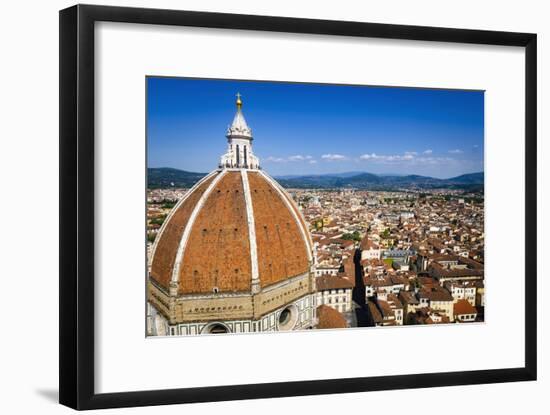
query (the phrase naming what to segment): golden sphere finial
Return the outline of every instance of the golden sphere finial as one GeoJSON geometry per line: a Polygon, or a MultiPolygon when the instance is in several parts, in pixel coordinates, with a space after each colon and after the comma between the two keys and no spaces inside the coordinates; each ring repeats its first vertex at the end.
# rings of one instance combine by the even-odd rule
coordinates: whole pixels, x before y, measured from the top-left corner
{"type": "Polygon", "coordinates": [[[236,95],[237,98],[236,103],[238,109],[240,110],[242,106],[241,94],[238,92],[236,95]]]}

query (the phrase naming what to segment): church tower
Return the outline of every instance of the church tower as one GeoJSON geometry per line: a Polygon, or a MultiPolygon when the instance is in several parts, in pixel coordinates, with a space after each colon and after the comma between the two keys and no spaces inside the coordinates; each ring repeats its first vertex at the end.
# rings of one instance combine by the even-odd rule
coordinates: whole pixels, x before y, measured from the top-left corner
{"type": "Polygon", "coordinates": [[[234,168],[259,169],[259,159],[253,154],[252,147],[252,131],[247,124],[242,111],[242,102],[240,93],[236,94],[237,99],[236,102],[237,110],[232,123],[228,128],[226,134],[228,142],[228,148],[226,153],[220,158],[220,168],[234,168]]]}

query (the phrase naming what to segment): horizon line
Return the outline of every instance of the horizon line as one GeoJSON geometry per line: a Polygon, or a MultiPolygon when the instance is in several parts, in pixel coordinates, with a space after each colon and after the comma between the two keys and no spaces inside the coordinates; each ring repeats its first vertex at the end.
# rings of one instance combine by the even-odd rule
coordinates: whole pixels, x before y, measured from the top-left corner
{"type": "MultiPolygon", "coordinates": [[[[453,178],[459,177],[464,175],[473,174],[483,173],[484,175],[484,170],[474,171],[475,172],[457,174],[449,177],[441,177],[429,176],[421,174],[411,173],[405,173],[401,174],[397,173],[374,173],[367,171],[344,171],[339,173],[335,172],[329,173],[314,173],[292,174],[283,174],[273,175],[274,178],[286,176],[300,177],[307,176],[336,176],[344,174],[354,173],[361,174],[371,174],[377,176],[390,176],[397,177],[416,176],[446,180],[453,178]]],[[[165,166],[159,167],[147,166],[147,169],[172,169],[194,174],[208,174],[211,172],[201,172],[186,170],[181,168],[165,166]]],[[[260,169],[264,171],[266,169],[260,169]]]]}

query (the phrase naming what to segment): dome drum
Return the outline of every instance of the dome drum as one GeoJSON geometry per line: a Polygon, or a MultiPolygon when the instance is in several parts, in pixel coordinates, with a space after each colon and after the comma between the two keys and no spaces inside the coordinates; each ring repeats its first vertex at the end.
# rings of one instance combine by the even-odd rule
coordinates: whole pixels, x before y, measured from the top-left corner
{"type": "Polygon", "coordinates": [[[282,306],[263,315],[256,318],[243,317],[239,315],[223,316],[223,320],[219,315],[212,314],[209,319],[188,319],[184,321],[169,322],[159,313],[155,310],[154,314],[156,322],[156,330],[155,335],[196,335],[230,333],[265,332],[300,330],[312,328],[317,323],[316,308],[313,301],[314,296],[307,295],[282,306]],[[220,323],[228,329],[213,332],[209,328],[216,326],[220,323]]]}
{"type": "Polygon", "coordinates": [[[164,315],[169,323],[173,324],[185,322],[202,321],[211,321],[220,319],[220,313],[226,319],[257,319],[292,302],[309,295],[312,291],[311,278],[308,272],[304,274],[274,285],[256,294],[248,293],[219,293],[215,295],[205,294],[188,294],[172,297],[153,281],[149,282],[150,301],[160,313],[164,315]]]}

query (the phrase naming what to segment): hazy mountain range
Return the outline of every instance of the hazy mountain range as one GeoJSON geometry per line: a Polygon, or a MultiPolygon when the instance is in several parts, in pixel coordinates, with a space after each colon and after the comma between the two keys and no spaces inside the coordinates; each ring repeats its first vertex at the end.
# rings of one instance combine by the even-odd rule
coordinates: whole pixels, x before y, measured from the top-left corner
{"type": "Polygon", "coordinates": [[[452,188],[474,190],[482,190],[484,181],[484,172],[479,172],[446,179],[440,179],[431,177],[416,175],[378,175],[370,173],[359,173],[351,175],[313,175],[288,178],[278,178],[278,180],[284,187],[297,188],[354,188],[372,190],[418,189],[452,188]]]}
{"type": "MultiPolygon", "coordinates": [[[[370,190],[422,189],[435,189],[439,188],[471,190],[476,191],[483,190],[484,180],[484,172],[466,174],[447,179],[441,179],[417,175],[380,175],[363,172],[347,172],[345,173],[314,175],[291,175],[275,177],[281,185],[287,188],[314,188],[318,189],[351,188],[370,190]]],[[[190,172],[172,168],[148,168],[148,188],[185,187],[190,187],[207,174],[205,173],[190,172]]]]}

